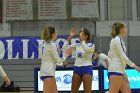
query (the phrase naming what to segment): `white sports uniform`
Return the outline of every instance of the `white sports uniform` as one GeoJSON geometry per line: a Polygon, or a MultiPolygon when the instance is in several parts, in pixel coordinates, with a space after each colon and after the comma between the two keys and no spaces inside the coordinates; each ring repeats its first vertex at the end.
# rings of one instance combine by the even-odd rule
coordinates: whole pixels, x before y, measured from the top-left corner
{"type": "Polygon", "coordinates": [[[45,42],[43,45],[42,57],[40,58],[42,59],[41,63],[40,76],[55,76],[56,63],[61,64],[66,60],[66,57],[60,58],[57,51],[57,48],[54,42],[50,41],[51,42],[45,42]]]}
{"type": "Polygon", "coordinates": [[[66,41],[63,46],[63,48],[62,46],[63,50],[66,50],[67,47],[74,47],[75,49],[76,58],[74,66],[80,67],[83,66],[87,66],[92,65],[92,57],[95,47],[95,45],[91,43],[87,43],[86,45],[85,41],[81,42],[82,43],[77,43],[70,45],[68,45],[70,44],[66,41]]]}
{"type": "Polygon", "coordinates": [[[130,67],[132,67],[134,66],[134,63],[126,56],[125,51],[126,53],[126,48],[124,43],[122,39],[118,36],[117,36],[111,40],[110,45],[110,49],[108,53],[108,57],[111,59],[110,64],[108,70],[108,72],[116,72],[120,73],[125,74],[125,69],[127,63],[130,67]]]}
{"type": "Polygon", "coordinates": [[[1,66],[0,64],[0,75],[4,78],[6,76],[7,76],[5,72],[1,66]]]}
{"type": "Polygon", "coordinates": [[[109,64],[110,60],[107,55],[103,54],[105,53],[100,53],[99,56],[98,62],[98,66],[101,65],[105,67],[106,69],[107,67],[105,60],[107,59],[109,64]]]}

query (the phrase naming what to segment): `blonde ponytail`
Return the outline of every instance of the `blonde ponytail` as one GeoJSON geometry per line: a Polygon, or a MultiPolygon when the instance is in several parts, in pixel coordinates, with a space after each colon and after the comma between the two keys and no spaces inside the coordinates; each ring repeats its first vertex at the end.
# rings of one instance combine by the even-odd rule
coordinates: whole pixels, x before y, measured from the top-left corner
{"type": "Polygon", "coordinates": [[[112,27],[112,31],[111,35],[113,38],[117,36],[117,34],[115,28],[115,24],[113,24],[112,27]]]}
{"type": "Polygon", "coordinates": [[[45,27],[43,30],[41,37],[41,38],[47,42],[49,42],[52,38],[52,34],[55,33],[55,29],[52,27],[45,27]]]}

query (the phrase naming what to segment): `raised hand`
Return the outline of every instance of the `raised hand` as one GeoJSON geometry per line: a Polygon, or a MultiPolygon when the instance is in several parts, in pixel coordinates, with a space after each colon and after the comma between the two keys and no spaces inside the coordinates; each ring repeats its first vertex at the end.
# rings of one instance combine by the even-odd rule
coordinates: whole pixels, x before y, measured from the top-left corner
{"type": "Polygon", "coordinates": [[[70,31],[70,37],[73,37],[76,33],[76,29],[73,27],[70,31]]]}

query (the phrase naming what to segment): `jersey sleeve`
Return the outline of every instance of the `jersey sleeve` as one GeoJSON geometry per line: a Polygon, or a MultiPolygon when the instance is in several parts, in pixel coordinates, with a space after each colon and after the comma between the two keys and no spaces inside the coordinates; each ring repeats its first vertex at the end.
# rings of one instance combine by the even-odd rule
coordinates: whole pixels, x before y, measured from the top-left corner
{"type": "Polygon", "coordinates": [[[106,55],[105,54],[101,54],[100,56],[102,60],[104,60],[108,59],[106,55]]]}
{"type": "Polygon", "coordinates": [[[122,48],[121,44],[119,40],[115,40],[115,45],[118,52],[122,61],[126,62],[126,64],[127,64],[131,67],[135,66],[134,65],[134,63],[127,57],[122,48]]]}
{"type": "Polygon", "coordinates": [[[72,47],[75,49],[77,44],[76,43],[74,44],[69,45],[69,42],[65,41],[64,45],[63,45],[62,49],[64,52],[67,48],[72,47]]]}
{"type": "Polygon", "coordinates": [[[82,43],[83,44],[81,44],[83,49],[88,52],[94,52],[95,48],[95,45],[93,44],[90,46],[88,46],[85,42],[84,40],[82,43]]]}
{"type": "Polygon", "coordinates": [[[59,65],[60,64],[66,60],[66,57],[64,57],[60,58],[58,54],[56,45],[53,43],[51,47],[51,50],[50,51],[55,60],[55,63],[56,61],[59,65]]]}

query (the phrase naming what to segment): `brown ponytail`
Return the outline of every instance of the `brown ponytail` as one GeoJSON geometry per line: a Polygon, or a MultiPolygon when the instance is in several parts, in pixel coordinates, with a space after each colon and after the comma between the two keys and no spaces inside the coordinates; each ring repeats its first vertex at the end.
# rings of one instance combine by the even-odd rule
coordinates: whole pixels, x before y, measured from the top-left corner
{"type": "Polygon", "coordinates": [[[114,39],[117,35],[121,34],[120,33],[120,29],[125,27],[125,24],[120,22],[116,22],[118,23],[114,23],[112,26],[112,30],[111,35],[114,39]]]}
{"type": "Polygon", "coordinates": [[[87,42],[91,41],[90,40],[90,34],[89,30],[85,28],[81,28],[81,32],[82,30],[85,35],[86,37],[87,35],[87,42]]]}

